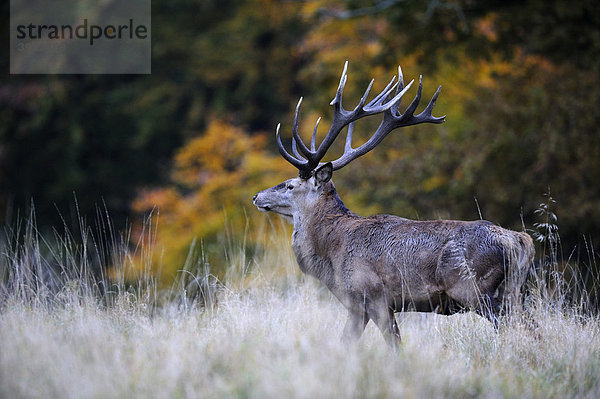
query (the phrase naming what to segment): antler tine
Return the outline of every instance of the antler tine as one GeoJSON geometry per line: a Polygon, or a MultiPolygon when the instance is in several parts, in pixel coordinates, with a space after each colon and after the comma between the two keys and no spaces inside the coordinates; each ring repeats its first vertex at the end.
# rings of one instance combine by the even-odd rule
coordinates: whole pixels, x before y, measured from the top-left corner
{"type": "Polygon", "coordinates": [[[344,153],[345,153],[352,150],[352,139],[354,127],[354,122],[353,122],[349,124],[347,133],[345,145],[344,149],[344,153]]]}
{"type": "Polygon", "coordinates": [[[426,119],[424,118],[430,119],[429,122],[434,123],[441,123],[445,121],[445,115],[441,117],[432,117],[432,111],[434,106],[441,91],[442,86],[440,85],[431,99],[424,111],[417,115],[415,118],[421,118],[426,119]]]}
{"type": "Polygon", "coordinates": [[[369,93],[374,83],[375,79],[373,78],[370,82],[370,83],[358,104],[355,108],[355,112],[363,108],[364,106],[369,93]]]}
{"type": "Polygon", "coordinates": [[[276,131],[276,140],[278,147],[278,149],[283,158],[285,159],[294,166],[301,171],[305,170],[308,165],[308,162],[304,162],[300,160],[289,154],[283,145],[281,141],[280,132],[280,128],[281,124],[278,124],[276,131]]]}
{"type": "Polygon", "coordinates": [[[334,98],[330,103],[330,105],[339,105],[340,109],[342,106],[342,95],[347,79],[347,75],[348,61],[345,61],[344,67],[340,80],[336,94],[334,98]]]}
{"type": "MultiPolygon", "coordinates": [[[[334,115],[332,124],[327,134],[319,146],[316,152],[312,152],[312,158],[308,159],[315,162],[318,164],[341,131],[343,127],[349,123],[353,114],[357,114],[359,111],[349,112],[343,108],[342,103],[343,90],[347,81],[347,76],[348,60],[345,63],[336,94],[330,105],[334,106],[334,115]]],[[[367,95],[370,90],[370,85],[365,94],[367,95]]],[[[367,97],[364,94],[363,97],[367,97]]]]}
{"type": "Polygon", "coordinates": [[[300,160],[304,162],[308,162],[307,161],[303,155],[298,151],[298,146],[297,148],[296,140],[292,138],[291,143],[292,151],[295,157],[300,160]]]}
{"type": "Polygon", "coordinates": [[[385,109],[384,107],[383,111],[389,111],[393,114],[391,115],[398,114],[398,106],[402,98],[411,87],[414,82],[414,79],[410,81],[408,85],[398,92],[397,93],[394,97],[385,104],[385,109]]]}
{"type": "Polygon", "coordinates": [[[415,97],[411,103],[407,108],[404,113],[407,117],[408,117],[412,116],[418,105],[420,101],[422,93],[422,75],[420,75],[419,80],[419,85],[416,96],[415,97]]]}
{"type": "Polygon", "coordinates": [[[301,96],[296,107],[292,130],[293,136],[293,141],[298,145],[300,150],[304,155],[310,161],[313,154],[311,152],[306,146],[300,137],[298,130],[299,117],[299,113],[300,107],[303,99],[301,96]]]}
{"type": "Polygon", "coordinates": [[[438,124],[445,121],[445,116],[439,117],[433,117],[431,113],[438,97],[441,91],[441,84],[438,88],[436,92],[427,105],[423,112],[415,116],[414,113],[420,101],[422,93],[422,76],[420,76],[417,94],[409,106],[405,111],[404,114],[400,114],[394,115],[394,128],[408,126],[423,123],[434,123],[438,124]]]}
{"type": "Polygon", "coordinates": [[[386,87],[372,100],[363,108],[369,115],[371,114],[378,113],[384,111],[390,107],[392,102],[391,101],[385,102],[389,97],[390,93],[395,90],[399,82],[395,82],[396,78],[395,75],[390,81],[386,87]]]}
{"type": "Polygon", "coordinates": [[[404,86],[403,72],[402,71],[401,66],[398,66],[398,74],[399,84],[397,89],[397,93],[403,90],[404,86]]]}
{"type": "Polygon", "coordinates": [[[316,148],[316,137],[318,126],[321,120],[321,117],[319,117],[316,122],[311,140],[311,151],[314,152],[315,152],[316,148]]]}
{"type": "MultiPolygon", "coordinates": [[[[401,67],[402,66],[398,66],[398,85],[396,89],[396,96],[401,92],[404,90],[404,82],[403,73],[401,67]]],[[[389,109],[391,109],[394,116],[398,116],[400,113],[398,109],[399,105],[400,105],[402,96],[401,95],[399,99],[398,100],[397,104],[396,104],[389,109]]],[[[412,84],[413,80],[409,83],[412,84]]]]}

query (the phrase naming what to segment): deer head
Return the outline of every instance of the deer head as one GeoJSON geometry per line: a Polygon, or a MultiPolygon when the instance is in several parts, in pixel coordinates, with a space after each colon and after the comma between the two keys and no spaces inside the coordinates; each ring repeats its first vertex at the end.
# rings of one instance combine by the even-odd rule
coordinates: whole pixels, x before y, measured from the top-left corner
{"type": "Polygon", "coordinates": [[[261,192],[254,196],[253,202],[261,212],[272,211],[282,216],[288,221],[293,222],[293,215],[298,214],[311,207],[317,202],[324,190],[334,187],[330,181],[333,173],[333,167],[331,161],[317,168],[308,178],[297,177],[286,181],[261,192]]]}

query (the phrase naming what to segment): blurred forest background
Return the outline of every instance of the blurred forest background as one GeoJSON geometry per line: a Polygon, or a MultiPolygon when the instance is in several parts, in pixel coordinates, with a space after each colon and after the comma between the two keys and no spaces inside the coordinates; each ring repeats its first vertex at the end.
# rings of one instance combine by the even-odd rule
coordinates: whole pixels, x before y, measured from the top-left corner
{"type": "MultiPolygon", "coordinates": [[[[218,267],[225,240],[252,240],[267,216],[258,213],[250,203],[253,193],[298,173],[277,155],[274,137],[275,126],[281,121],[284,139],[290,138],[292,113],[300,95],[304,97],[301,128],[308,136],[317,117],[324,116],[323,127],[331,117],[329,101],[333,98],[344,61],[350,61],[344,104],[356,104],[372,76],[381,90],[401,64],[406,80],[424,76],[424,97],[431,96],[440,83],[443,87],[434,115],[447,115],[446,124],[410,127],[391,134],[379,148],[337,173],[334,178],[339,192],[349,208],[362,215],[381,211],[414,218],[488,219],[507,228],[533,229],[536,222],[557,225],[566,256],[577,258],[600,248],[600,13],[596,0],[485,1],[481,0],[152,0],[152,74],[123,76],[93,75],[38,76],[8,75],[8,50],[1,55],[5,73],[0,77],[0,223],[11,226],[28,216],[33,202],[39,230],[76,222],[80,216],[92,223],[106,209],[118,230],[133,226],[133,242],[147,214],[159,215],[156,258],[167,279],[181,268],[194,239],[201,240],[204,253],[218,267]],[[541,203],[549,204],[551,213],[535,214],[541,203]]],[[[378,120],[358,122],[355,145],[368,136],[378,120]]],[[[3,3],[3,26],[9,27],[9,2],[3,3]]],[[[8,28],[3,29],[4,43],[8,43],[8,28]]]]}

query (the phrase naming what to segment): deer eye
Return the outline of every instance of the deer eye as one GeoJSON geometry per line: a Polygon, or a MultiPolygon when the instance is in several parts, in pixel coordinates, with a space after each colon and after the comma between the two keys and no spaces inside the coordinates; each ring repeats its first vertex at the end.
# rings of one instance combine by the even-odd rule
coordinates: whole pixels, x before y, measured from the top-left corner
{"type": "Polygon", "coordinates": [[[295,189],[294,188],[294,186],[290,184],[289,186],[288,184],[286,188],[289,190],[295,189]]]}

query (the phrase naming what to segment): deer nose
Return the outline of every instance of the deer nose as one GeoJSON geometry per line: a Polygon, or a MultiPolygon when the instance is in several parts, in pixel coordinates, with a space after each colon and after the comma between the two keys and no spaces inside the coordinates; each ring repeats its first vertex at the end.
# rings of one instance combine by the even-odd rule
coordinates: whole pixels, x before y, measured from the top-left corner
{"type": "Polygon", "coordinates": [[[253,197],[253,203],[256,199],[257,197],[257,195],[256,193],[253,197]]]}

